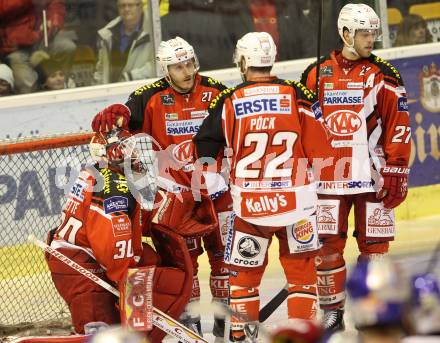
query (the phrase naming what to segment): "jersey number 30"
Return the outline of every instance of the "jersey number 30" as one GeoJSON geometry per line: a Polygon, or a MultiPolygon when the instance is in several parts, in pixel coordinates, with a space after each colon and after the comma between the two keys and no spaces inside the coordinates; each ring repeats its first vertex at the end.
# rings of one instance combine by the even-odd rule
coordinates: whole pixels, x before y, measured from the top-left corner
{"type": "Polygon", "coordinates": [[[266,163],[263,173],[263,178],[283,178],[291,177],[293,167],[291,163],[286,166],[282,166],[293,156],[293,148],[298,136],[297,133],[288,131],[279,131],[273,135],[270,143],[269,140],[269,134],[264,132],[256,132],[247,133],[244,139],[244,146],[249,147],[255,143],[255,149],[254,151],[237,162],[235,172],[235,177],[246,179],[259,178],[262,167],[264,164],[260,161],[266,153],[268,146],[280,146],[285,144],[285,149],[278,155],[274,157],[266,163]],[[257,166],[256,162],[260,162],[257,166]],[[249,169],[250,165],[253,169],[249,169]]]}
{"type": "Polygon", "coordinates": [[[113,259],[120,259],[133,257],[134,254],[132,246],[132,240],[130,239],[128,240],[123,240],[117,241],[115,245],[116,249],[118,249],[118,253],[114,254],[113,259]]]}

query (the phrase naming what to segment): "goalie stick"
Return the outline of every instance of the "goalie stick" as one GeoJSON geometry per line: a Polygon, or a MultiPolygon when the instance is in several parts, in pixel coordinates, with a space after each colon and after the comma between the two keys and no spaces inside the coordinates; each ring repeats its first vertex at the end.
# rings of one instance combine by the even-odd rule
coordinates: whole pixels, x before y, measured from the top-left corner
{"type": "MultiPolygon", "coordinates": [[[[183,343],[209,343],[205,339],[186,327],[181,323],[157,308],[153,307],[153,325],[170,335],[176,338],[183,343]]],[[[65,255],[54,249],[42,241],[37,239],[34,235],[29,235],[28,240],[50,254],[69,266],[73,269],[118,297],[120,296],[119,291],[108,283],[85,269],[65,255]]]]}

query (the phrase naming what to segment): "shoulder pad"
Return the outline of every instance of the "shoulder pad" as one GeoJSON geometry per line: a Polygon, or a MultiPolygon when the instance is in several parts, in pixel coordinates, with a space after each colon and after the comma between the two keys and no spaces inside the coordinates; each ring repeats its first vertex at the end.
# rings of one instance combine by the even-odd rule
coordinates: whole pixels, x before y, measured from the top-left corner
{"type": "Polygon", "coordinates": [[[102,192],[103,192],[104,197],[109,196],[121,194],[129,194],[129,190],[127,180],[123,174],[114,171],[108,168],[100,168],[99,171],[103,178],[103,183],[104,183],[102,192]]]}
{"type": "Polygon", "coordinates": [[[299,99],[303,99],[307,100],[312,101],[315,99],[316,93],[305,86],[300,82],[293,80],[283,80],[283,83],[292,87],[296,90],[297,98],[299,99]]]}
{"type": "Polygon", "coordinates": [[[236,87],[230,87],[232,88],[227,88],[220,92],[211,102],[209,106],[209,109],[214,109],[217,105],[219,102],[223,102],[226,97],[233,95],[231,94],[235,91],[236,87]]]}
{"type": "Polygon", "coordinates": [[[201,75],[201,83],[202,85],[215,88],[221,91],[225,90],[227,88],[224,84],[217,80],[210,77],[205,76],[201,75]]]}
{"type": "Polygon", "coordinates": [[[378,66],[384,75],[394,77],[398,79],[399,80],[401,80],[401,76],[399,72],[391,63],[384,59],[380,57],[375,55],[371,55],[370,61],[374,64],[378,66]]]}
{"type": "Polygon", "coordinates": [[[133,93],[134,96],[138,96],[147,93],[151,93],[151,95],[165,89],[169,86],[168,82],[163,78],[153,83],[142,86],[135,90],[133,93]]]}

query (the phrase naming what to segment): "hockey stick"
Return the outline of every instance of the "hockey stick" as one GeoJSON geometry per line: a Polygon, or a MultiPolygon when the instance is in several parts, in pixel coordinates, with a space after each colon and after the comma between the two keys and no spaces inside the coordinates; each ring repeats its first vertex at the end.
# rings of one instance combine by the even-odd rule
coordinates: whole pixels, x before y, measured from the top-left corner
{"type": "Polygon", "coordinates": [[[287,282],[283,289],[280,290],[259,312],[259,322],[263,322],[269,318],[273,313],[284,301],[287,298],[288,294],[288,284],[287,282]]]}
{"type": "MultiPolygon", "coordinates": [[[[168,334],[176,338],[183,343],[209,343],[205,339],[186,327],[182,324],[170,316],[153,306],[153,325],[154,325],[168,334]]],[[[66,256],[48,245],[42,241],[37,239],[34,235],[29,235],[28,240],[50,254],[69,266],[73,269],[118,297],[120,296],[119,291],[108,283],[87,270],[66,256]]]]}

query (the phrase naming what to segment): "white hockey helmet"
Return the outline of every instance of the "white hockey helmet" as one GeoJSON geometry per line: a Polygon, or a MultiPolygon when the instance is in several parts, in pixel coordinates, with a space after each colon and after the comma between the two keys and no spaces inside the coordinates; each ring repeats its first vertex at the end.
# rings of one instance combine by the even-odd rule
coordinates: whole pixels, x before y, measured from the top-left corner
{"type": "Polygon", "coordinates": [[[339,14],[337,25],[339,34],[343,41],[346,46],[352,47],[354,43],[348,44],[343,35],[344,29],[348,29],[348,30],[353,40],[357,29],[358,30],[369,30],[372,32],[376,33],[376,40],[380,40],[381,37],[379,33],[380,27],[380,20],[378,16],[374,10],[369,6],[365,4],[357,4],[349,3],[342,8],[339,14]]]}
{"type": "Polygon", "coordinates": [[[174,38],[166,41],[162,41],[159,46],[156,56],[156,60],[159,65],[162,72],[166,78],[170,83],[170,74],[169,76],[168,66],[189,60],[193,60],[195,68],[195,74],[199,69],[199,63],[193,47],[186,41],[178,36],[174,38]]]}
{"type": "Polygon", "coordinates": [[[233,61],[239,68],[242,58],[244,58],[246,62],[245,69],[242,73],[243,75],[248,67],[272,67],[275,62],[277,51],[276,46],[272,37],[268,32],[251,32],[246,34],[240,39],[237,42],[235,52],[233,57],[233,61]]]}

